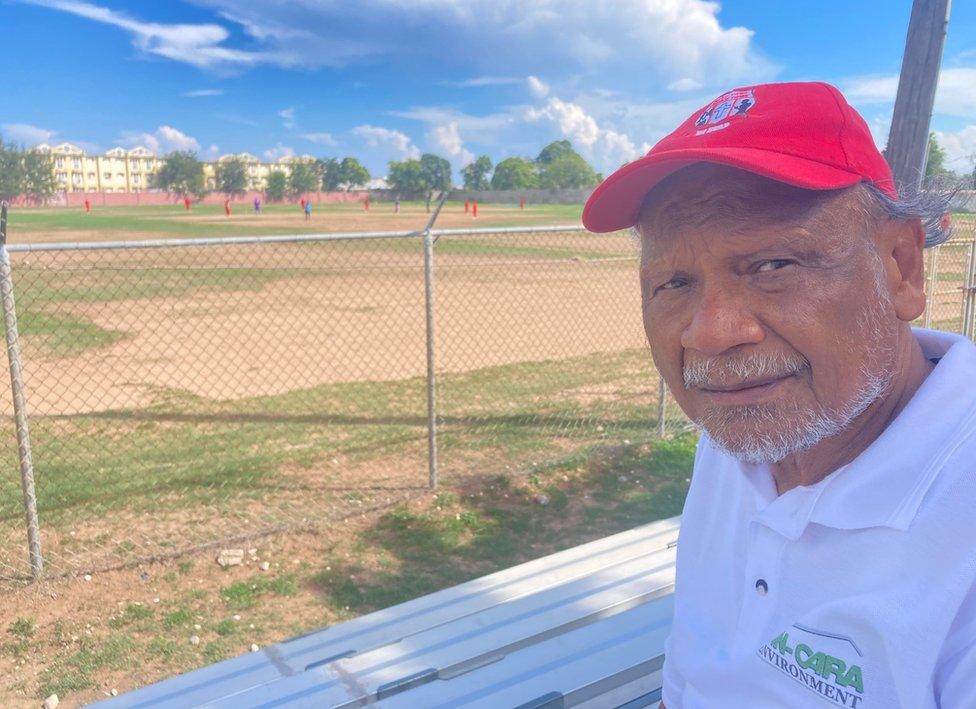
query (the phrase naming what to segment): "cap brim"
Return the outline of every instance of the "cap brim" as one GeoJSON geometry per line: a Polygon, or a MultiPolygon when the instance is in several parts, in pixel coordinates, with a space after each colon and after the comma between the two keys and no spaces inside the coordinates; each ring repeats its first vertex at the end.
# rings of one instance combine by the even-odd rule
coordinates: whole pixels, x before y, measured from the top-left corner
{"type": "Polygon", "coordinates": [[[856,184],[864,179],[859,174],[791,155],[753,148],[705,148],[667,151],[647,156],[624,166],[612,174],[597,187],[588,199],[583,211],[582,222],[590,232],[610,232],[635,226],[639,208],[650,189],[670,174],[690,164],[701,162],[711,162],[730,166],[802,188],[816,190],[838,189],[856,184]]]}

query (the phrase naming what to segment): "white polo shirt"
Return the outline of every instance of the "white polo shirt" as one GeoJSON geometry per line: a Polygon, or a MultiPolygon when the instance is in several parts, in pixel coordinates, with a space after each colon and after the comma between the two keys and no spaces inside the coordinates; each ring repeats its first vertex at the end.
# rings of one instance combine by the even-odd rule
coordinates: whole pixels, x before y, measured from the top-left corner
{"type": "Polygon", "coordinates": [[[940,360],[902,412],[858,458],[813,486],[793,488],[778,497],[769,467],[744,464],[723,453],[704,435],[699,443],[690,491],[684,508],[678,549],[674,623],[666,650],[663,698],[668,709],[731,707],[852,707],[856,709],[976,706],[976,345],[961,336],[916,329],[915,335],[928,358],[940,360]]]}

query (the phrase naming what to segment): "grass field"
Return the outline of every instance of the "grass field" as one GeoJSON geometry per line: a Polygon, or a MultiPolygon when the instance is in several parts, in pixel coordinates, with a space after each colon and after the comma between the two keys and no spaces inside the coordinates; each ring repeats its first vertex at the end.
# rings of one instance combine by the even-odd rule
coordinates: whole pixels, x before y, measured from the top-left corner
{"type": "MultiPolygon", "coordinates": [[[[128,238],[167,238],[307,233],[372,230],[410,230],[423,228],[429,216],[422,202],[402,202],[400,214],[394,213],[392,204],[373,202],[368,213],[358,204],[316,204],[310,221],[306,222],[298,204],[267,204],[257,216],[247,204],[235,204],[232,215],[226,218],[220,205],[196,205],[188,212],[180,205],[125,207],[95,207],[88,215],[80,208],[45,208],[11,209],[8,224],[8,242],[15,243],[46,241],[109,240],[128,238]]],[[[438,227],[483,227],[546,224],[570,224],[579,222],[583,205],[527,205],[523,211],[515,205],[479,205],[478,219],[464,213],[463,203],[447,202],[437,223],[438,227]]]]}

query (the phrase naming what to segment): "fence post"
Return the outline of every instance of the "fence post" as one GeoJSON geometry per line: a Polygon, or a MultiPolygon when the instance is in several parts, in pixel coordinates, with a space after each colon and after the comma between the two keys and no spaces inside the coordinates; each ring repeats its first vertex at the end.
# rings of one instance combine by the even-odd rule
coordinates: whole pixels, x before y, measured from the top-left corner
{"type": "Polygon", "coordinates": [[[941,246],[936,246],[928,251],[928,259],[927,289],[923,323],[923,328],[930,329],[932,324],[932,312],[937,283],[938,256],[941,246]]]}
{"type": "Polygon", "coordinates": [[[436,488],[438,481],[436,402],[436,375],[434,305],[434,283],[433,279],[434,259],[433,249],[435,240],[432,234],[432,228],[447,197],[447,191],[441,193],[437,205],[426,226],[423,235],[424,257],[425,307],[427,367],[427,408],[429,489],[436,488]]]}
{"type": "Polygon", "coordinates": [[[964,284],[963,311],[962,334],[972,339],[976,339],[976,239],[969,244],[969,250],[966,277],[964,284]]]}
{"type": "Polygon", "coordinates": [[[662,376],[659,376],[658,408],[657,411],[658,436],[663,439],[666,434],[666,416],[667,394],[667,386],[662,376]]]}
{"type": "Polygon", "coordinates": [[[19,455],[22,487],[28,538],[29,559],[32,578],[38,579],[43,569],[43,561],[41,552],[31,447],[21,365],[21,359],[12,280],[12,269],[9,254],[6,247],[7,203],[3,202],[0,206],[0,295],[2,299],[3,315],[11,382],[11,387],[19,455]]]}

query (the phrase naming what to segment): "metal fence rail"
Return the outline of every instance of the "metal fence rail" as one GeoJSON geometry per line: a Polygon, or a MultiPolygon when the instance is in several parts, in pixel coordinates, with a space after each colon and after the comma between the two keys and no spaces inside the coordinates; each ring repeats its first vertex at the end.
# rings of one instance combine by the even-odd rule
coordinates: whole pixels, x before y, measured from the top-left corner
{"type": "MultiPolygon", "coordinates": [[[[474,476],[520,474],[688,429],[688,423],[667,396],[652,365],[641,326],[634,244],[622,235],[595,235],[567,225],[537,227],[24,245],[5,247],[10,268],[3,272],[9,374],[23,383],[0,395],[0,451],[6,472],[0,476],[0,580],[18,583],[43,574],[69,574],[110,568],[305,526],[325,525],[429,491],[429,486],[458,487],[474,476]],[[28,482],[36,489],[36,530],[28,544],[31,502],[28,482]]],[[[930,301],[923,324],[973,334],[973,233],[965,232],[927,257],[930,301]]]]}

